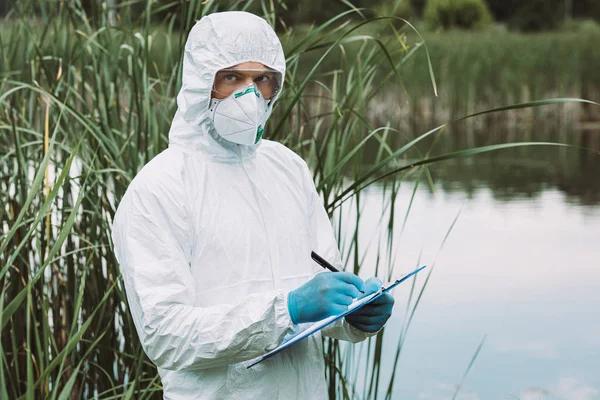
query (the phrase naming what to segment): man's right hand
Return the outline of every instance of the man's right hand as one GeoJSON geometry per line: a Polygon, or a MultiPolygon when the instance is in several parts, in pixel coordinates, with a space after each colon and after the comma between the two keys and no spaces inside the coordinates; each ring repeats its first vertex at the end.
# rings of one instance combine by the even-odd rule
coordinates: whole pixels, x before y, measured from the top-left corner
{"type": "Polygon", "coordinates": [[[295,324],[309,322],[315,322],[330,316],[338,314],[346,310],[360,292],[364,292],[364,283],[359,277],[349,272],[323,272],[314,277],[313,279],[288,294],[288,310],[292,320],[295,324]]]}

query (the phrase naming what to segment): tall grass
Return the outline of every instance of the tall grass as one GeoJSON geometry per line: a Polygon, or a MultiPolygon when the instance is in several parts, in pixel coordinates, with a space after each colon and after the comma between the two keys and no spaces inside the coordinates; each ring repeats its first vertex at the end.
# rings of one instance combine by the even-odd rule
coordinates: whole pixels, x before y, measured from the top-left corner
{"type": "MultiPolygon", "coordinates": [[[[105,12],[96,9],[92,19],[74,2],[15,1],[15,11],[2,24],[0,39],[0,189],[1,202],[0,261],[2,332],[0,347],[0,399],[162,398],[157,371],[142,352],[128,309],[118,265],[111,248],[110,232],[113,214],[130,181],[141,167],[167,146],[167,130],[175,110],[174,98],[180,83],[180,62],[186,34],[201,16],[219,9],[216,3],[197,0],[161,5],[146,0],[123,3],[119,10],[121,25],[110,26],[105,12]],[[167,6],[174,9],[159,26],[153,19],[153,14],[167,6]]],[[[407,62],[426,50],[423,42],[409,42],[401,33],[390,28],[385,39],[358,31],[364,27],[385,27],[389,19],[367,21],[351,28],[344,23],[352,10],[301,36],[281,35],[288,59],[287,87],[268,126],[266,138],[280,140],[308,160],[328,209],[332,214],[350,207],[356,210],[356,221],[337,220],[336,228],[347,269],[359,272],[367,248],[377,245],[377,274],[385,279],[393,275],[394,260],[392,234],[368,244],[358,242],[362,189],[377,181],[384,185],[383,206],[391,211],[389,221],[380,221],[383,231],[399,230],[396,216],[406,219],[409,210],[394,210],[394,200],[403,176],[417,173],[427,179],[429,163],[491,151],[518,144],[482,147],[449,154],[431,155],[417,151],[414,145],[440,134],[446,124],[417,135],[400,135],[391,122],[395,111],[390,111],[384,124],[373,125],[366,112],[379,93],[390,84],[410,87],[410,81],[400,73],[407,62]],[[331,68],[326,65],[332,57],[343,63],[331,68]]],[[[353,375],[336,340],[327,340],[325,357],[331,398],[380,397],[379,369],[383,333],[369,342],[368,362],[371,367],[367,392],[358,394],[352,384],[353,375]]],[[[269,21],[274,22],[273,2],[239,2],[231,6],[238,9],[258,3],[269,21]]],[[[427,71],[427,85],[432,92],[436,86],[427,56],[420,67],[427,71]]],[[[565,99],[521,105],[491,112],[582,100],[565,99]]],[[[408,313],[413,316],[423,293],[416,290],[408,313]]]]}

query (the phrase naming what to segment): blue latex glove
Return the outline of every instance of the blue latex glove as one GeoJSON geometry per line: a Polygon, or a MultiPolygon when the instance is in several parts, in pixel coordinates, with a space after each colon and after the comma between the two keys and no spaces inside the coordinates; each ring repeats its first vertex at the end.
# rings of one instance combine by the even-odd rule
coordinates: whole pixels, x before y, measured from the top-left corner
{"type": "Polygon", "coordinates": [[[295,324],[309,322],[314,322],[347,310],[347,308],[360,293],[358,292],[364,292],[364,282],[357,276],[348,272],[324,272],[317,275],[311,280],[288,294],[288,310],[292,320],[295,324]]]}
{"type": "MultiPolygon", "coordinates": [[[[371,333],[376,332],[383,327],[391,315],[394,303],[394,299],[388,292],[381,296],[372,302],[345,317],[347,322],[356,328],[362,331],[371,333]]],[[[365,281],[365,293],[362,297],[375,292],[382,286],[382,282],[378,278],[374,277],[365,281]]]]}

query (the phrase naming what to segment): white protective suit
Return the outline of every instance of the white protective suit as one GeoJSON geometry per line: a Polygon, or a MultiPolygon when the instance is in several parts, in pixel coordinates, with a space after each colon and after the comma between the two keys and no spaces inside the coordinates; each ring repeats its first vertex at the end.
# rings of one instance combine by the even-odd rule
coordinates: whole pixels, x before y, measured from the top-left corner
{"type": "MultiPolygon", "coordinates": [[[[245,12],[228,12],[204,16],[191,30],[185,47],[182,87],[177,97],[178,108],[169,133],[169,147],[146,164],[131,183],[116,212],[112,232],[115,254],[120,264],[133,319],[144,350],[157,367],[163,384],[165,399],[322,399],[327,397],[321,334],[316,334],[273,357],[249,369],[240,363],[254,358],[276,347],[285,335],[298,328],[291,322],[287,307],[287,294],[323,271],[309,256],[312,249],[341,269],[341,260],[332,228],[306,164],[301,158],[281,144],[263,139],[254,145],[246,146],[227,142],[215,132],[208,114],[212,83],[217,70],[245,62],[259,62],[285,74],[285,61],[280,42],[272,29],[263,19],[245,12]]],[[[371,335],[354,328],[342,319],[322,332],[326,336],[354,342],[360,341],[371,335]]]]}

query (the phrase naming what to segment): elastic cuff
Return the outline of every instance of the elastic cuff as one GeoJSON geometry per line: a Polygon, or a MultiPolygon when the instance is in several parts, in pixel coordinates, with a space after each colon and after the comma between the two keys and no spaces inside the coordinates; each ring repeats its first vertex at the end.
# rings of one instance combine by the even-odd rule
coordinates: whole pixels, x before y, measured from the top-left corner
{"type": "Polygon", "coordinates": [[[289,292],[284,292],[284,297],[283,295],[284,301],[284,305],[287,312],[288,318],[289,316],[290,323],[293,327],[295,330],[298,326],[297,319],[297,317],[293,311],[289,306],[289,297],[291,293],[291,291],[287,291],[289,292]]]}

